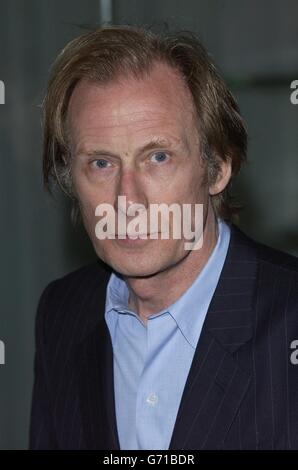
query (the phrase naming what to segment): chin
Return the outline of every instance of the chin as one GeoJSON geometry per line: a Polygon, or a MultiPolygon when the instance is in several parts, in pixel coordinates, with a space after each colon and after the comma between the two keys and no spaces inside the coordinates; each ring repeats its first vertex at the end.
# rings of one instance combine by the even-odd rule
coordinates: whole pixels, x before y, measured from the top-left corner
{"type": "Polygon", "coordinates": [[[135,249],[131,248],[128,249],[121,247],[116,243],[110,241],[102,244],[95,243],[94,246],[96,252],[99,258],[121,275],[129,277],[149,277],[166,270],[177,263],[183,256],[185,252],[178,249],[176,244],[171,244],[169,247],[169,243],[148,244],[147,246],[140,246],[135,249]]]}
{"type": "Polygon", "coordinates": [[[158,273],[164,269],[160,262],[158,263],[153,263],[151,259],[146,259],[138,260],[134,260],[134,256],[124,256],[121,260],[107,259],[105,261],[108,265],[112,267],[115,271],[124,276],[129,277],[148,277],[158,273]]]}

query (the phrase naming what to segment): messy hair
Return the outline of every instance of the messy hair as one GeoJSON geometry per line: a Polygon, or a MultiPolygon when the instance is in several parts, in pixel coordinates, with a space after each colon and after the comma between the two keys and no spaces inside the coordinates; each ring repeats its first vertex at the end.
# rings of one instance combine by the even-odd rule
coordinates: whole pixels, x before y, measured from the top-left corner
{"type": "MultiPolygon", "coordinates": [[[[43,174],[45,187],[51,190],[52,184],[58,184],[73,200],[73,218],[79,216],[79,204],[72,184],[71,159],[67,129],[67,115],[69,100],[74,89],[80,80],[85,79],[101,84],[106,84],[122,77],[132,76],[141,79],[158,62],[165,63],[179,73],[191,93],[197,117],[201,146],[201,156],[206,164],[207,181],[211,185],[217,178],[221,160],[231,160],[232,177],[237,174],[246,158],[247,142],[247,133],[237,103],[218,72],[211,58],[197,37],[191,32],[165,33],[155,33],[142,27],[113,25],[97,28],[82,35],[69,42],[58,56],[53,66],[43,106],[43,174]]],[[[240,207],[235,201],[231,193],[231,180],[221,193],[211,196],[211,202],[216,216],[230,222],[240,207]]]]}

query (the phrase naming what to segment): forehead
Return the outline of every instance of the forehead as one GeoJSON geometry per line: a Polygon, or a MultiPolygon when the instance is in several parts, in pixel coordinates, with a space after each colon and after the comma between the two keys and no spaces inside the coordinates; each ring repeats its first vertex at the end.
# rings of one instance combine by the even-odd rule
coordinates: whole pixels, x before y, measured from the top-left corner
{"type": "Polygon", "coordinates": [[[80,81],[75,88],[70,100],[68,110],[68,123],[73,135],[94,131],[106,134],[135,132],[162,126],[173,128],[180,128],[184,130],[194,122],[195,111],[192,97],[181,76],[172,68],[164,64],[156,64],[149,74],[139,79],[128,77],[103,85],[85,80],[80,81]]]}

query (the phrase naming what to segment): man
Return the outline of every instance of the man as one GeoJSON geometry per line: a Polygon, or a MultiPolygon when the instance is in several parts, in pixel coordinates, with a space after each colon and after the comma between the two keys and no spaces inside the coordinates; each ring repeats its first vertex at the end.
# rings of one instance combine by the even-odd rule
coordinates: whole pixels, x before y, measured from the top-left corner
{"type": "Polygon", "coordinates": [[[99,29],[75,39],[61,53],[54,66],[44,105],[44,182],[55,181],[74,199],[74,217],[81,217],[99,260],[49,284],[40,299],[36,327],[35,381],[32,408],[30,449],[298,449],[297,365],[291,359],[293,343],[298,337],[298,290],[297,259],[257,243],[249,238],[232,223],[233,207],[229,192],[231,179],[239,170],[246,154],[246,133],[238,107],[203,47],[192,34],[161,36],[136,28],[115,26],[99,29]],[[131,220],[128,209],[135,205],[142,207],[145,214],[152,205],[162,203],[169,207],[173,204],[203,205],[200,249],[185,249],[185,237],[175,238],[173,234],[175,219],[168,218],[171,237],[163,238],[161,224],[157,228],[157,238],[150,238],[150,227],[139,236],[121,235],[120,225],[115,224],[115,238],[97,237],[98,206],[104,203],[131,220]],[[119,201],[119,196],[126,197],[126,208],[119,201]]]}

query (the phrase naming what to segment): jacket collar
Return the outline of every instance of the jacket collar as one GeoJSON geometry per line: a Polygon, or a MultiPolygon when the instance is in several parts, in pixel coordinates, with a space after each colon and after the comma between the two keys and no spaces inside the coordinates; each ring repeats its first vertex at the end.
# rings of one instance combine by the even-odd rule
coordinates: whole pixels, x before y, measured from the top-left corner
{"type": "Polygon", "coordinates": [[[180,405],[169,449],[216,449],[220,448],[250,384],[251,378],[249,368],[244,369],[238,364],[236,352],[252,338],[252,327],[258,264],[257,259],[256,244],[235,226],[231,225],[231,239],[227,255],[219,281],[210,305],[206,319],[186,384],[180,405]]]}

